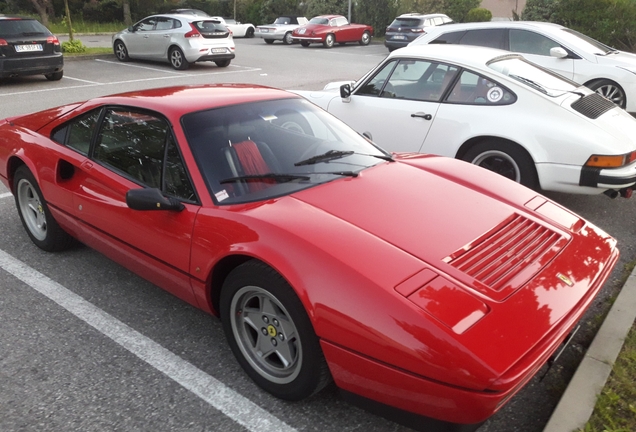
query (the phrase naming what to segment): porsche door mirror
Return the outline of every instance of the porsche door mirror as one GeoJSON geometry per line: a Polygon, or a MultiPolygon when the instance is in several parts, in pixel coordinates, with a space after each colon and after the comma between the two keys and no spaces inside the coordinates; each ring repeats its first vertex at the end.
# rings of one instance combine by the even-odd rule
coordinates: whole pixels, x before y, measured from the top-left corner
{"type": "Polygon", "coordinates": [[[554,47],[550,49],[550,56],[552,57],[559,58],[559,59],[568,57],[568,54],[566,50],[561,47],[554,47]]]}
{"type": "Polygon", "coordinates": [[[152,210],[161,210],[182,211],[185,207],[181,202],[173,198],[163,196],[160,190],[155,188],[143,188],[141,189],[132,189],[127,192],[126,197],[126,203],[128,207],[134,210],[139,210],[143,211],[152,210]]]}
{"type": "Polygon", "coordinates": [[[351,92],[351,88],[350,84],[343,84],[340,88],[340,95],[343,100],[343,102],[349,102],[350,100],[351,92]]]}

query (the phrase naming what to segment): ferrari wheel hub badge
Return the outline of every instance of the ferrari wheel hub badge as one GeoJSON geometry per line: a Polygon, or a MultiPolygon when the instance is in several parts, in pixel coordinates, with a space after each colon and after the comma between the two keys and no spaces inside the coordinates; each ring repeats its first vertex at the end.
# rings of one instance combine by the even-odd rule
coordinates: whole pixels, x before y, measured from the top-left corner
{"type": "Polygon", "coordinates": [[[269,335],[269,336],[274,337],[277,335],[277,331],[275,327],[271,324],[267,326],[267,331],[269,335]]]}

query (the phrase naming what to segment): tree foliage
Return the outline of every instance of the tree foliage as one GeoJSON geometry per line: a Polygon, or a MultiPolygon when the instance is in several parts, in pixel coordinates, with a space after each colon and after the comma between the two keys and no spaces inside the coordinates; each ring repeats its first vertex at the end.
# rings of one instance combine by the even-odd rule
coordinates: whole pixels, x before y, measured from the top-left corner
{"type": "Polygon", "coordinates": [[[466,22],[468,14],[471,9],[477,8],[481,5],[481,0],[444,0],[444,8],[446,15],[447,15],[456,22],[466,22]]]}
{"type": "Polygon", "coordinates": [[[384,35],[386,27],[395,16],[396,14],[396,8],[395,3],[384,0],[366,0],[363,2],[359,2],[356,7],[355,12],[355,22],[373,25],[375,36],[384,35]]]}
{"type": "Polygon", "coordinates": [[[474,8],[469,11],[466,17],[466,22],[486,22],[491,21],[492,17],[492,13],[490,10],[483,8],[474,8]]]}
{"type": "Polygon", "coordinates": [[[527,21],[550,21],[551,18],[558,4],[558,0],[527,0],[526,5],[521,14],[521,19],[527,21]]]}

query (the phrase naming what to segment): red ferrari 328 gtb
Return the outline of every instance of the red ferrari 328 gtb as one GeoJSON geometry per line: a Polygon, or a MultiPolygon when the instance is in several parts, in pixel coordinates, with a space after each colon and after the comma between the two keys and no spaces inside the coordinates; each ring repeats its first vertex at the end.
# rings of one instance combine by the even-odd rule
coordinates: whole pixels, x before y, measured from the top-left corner
{"type": "Polygon", "coordinates": [[[12,192],[27,235],[44,251],[61,250],[78,239],[191,304],[220,317],[233,353],[254,382],[281,399],[299,400],[315,393],[332,380],[352,400],[384,409],[375,412],[400,413],[400,421],[418,429],[432,424],[445,430],[474,428],[502,407],[559,348],[601,288],[618,258],[615,240],[590,223],[534,191],[477,166],[442,156],[386,153],[324,111],[296,95],[279,90],[245,84],[153,89],[99,98],[0,121],[0,178],[12,192]]]}

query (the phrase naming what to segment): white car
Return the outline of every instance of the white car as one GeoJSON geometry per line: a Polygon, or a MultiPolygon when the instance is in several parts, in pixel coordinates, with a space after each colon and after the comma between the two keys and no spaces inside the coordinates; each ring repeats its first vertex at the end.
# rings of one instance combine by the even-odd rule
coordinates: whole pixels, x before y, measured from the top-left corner
{"type": "Polygon", "coordinates": [[[357,82],[328,84],[323,91],[296,91],[389,151],[431,153],[465,160],[496,172],[532,188],[573,193],[596,194],[604,192],[610,196],[630,196],[636,181],[636,119],[610,101],[587,88],[530,63],[520,55],[495,49],[454,45],[418,45],[393,51],[386,59],[357,82]]]}
{"type": "Polygon", "coordinates": [[[636,113],[636,55],[614,49],[574,30],[556,24],[540,22],[499,21],[491,22],[456,24],[427,29],[427,33],[412,42],[411,45],[428,44],[457,44],[483,46],[521,53],[529,60],[590,88],[600,93],[631,113],[636,113]]]}
{"type": "Polygon", "coordinates": [[[230,31],[217,20],[207,17],[190,13],[174,13],[172,14],[153,15],[143,19],[132,26],[113,35],[112,40],[113,50],[117,58],[124,63],[133,59],[168,61],[175,69],[182,70],[188,69],[189,65],[195,62],[212,61],[219,67],[227,67],[235,56],[235,45],[230,31]]]}
{"type": "Polygon", "coordinates": [[[243,37],[250,38],[254,37],[255,31],[255,25],[248,23],[244,24],[236,21],[235,19],[228,18],[224,18],[219,16],[215,16],[210,19],[218,20],[229,29],[232,33],[234,37],[243,37]]]}
{"type": "Polygon", "coordinates": [[[277,39],[288,45],[292,43],[292,34],[293,30],[308,23],[307,17],[293,16],[289,15],[287,16],[279,16],[272,24],[257,26],[255,35],[262,38],[268,44],[273,44],[277,39]]]}

